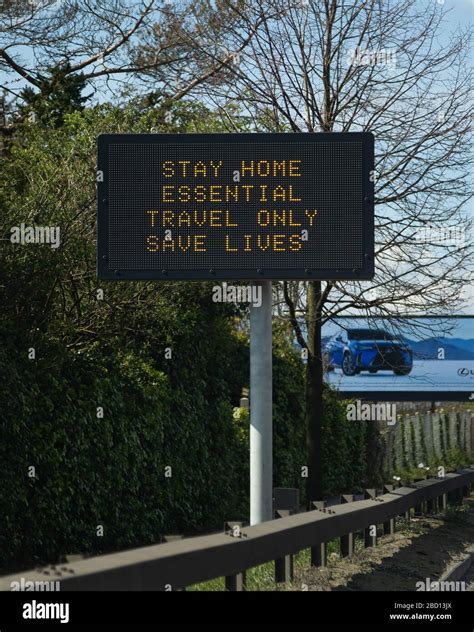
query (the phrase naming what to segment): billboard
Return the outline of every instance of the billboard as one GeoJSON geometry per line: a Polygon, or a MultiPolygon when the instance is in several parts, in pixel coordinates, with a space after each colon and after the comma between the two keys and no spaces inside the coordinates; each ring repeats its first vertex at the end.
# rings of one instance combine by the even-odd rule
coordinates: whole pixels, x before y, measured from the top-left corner
{"type": "Polygon", "coordinates": [[[302,133],[298,134],[182,134],[101,135],[98,140],[98,277],[106,279],[367,279],[374,277],[373,199],[374,139],[371,133],[302,133]]]}
{"type": "Polygon", "coordinates": [[[406,317],[396,319],[353,317],[335,318],[322,327],[322,355],[326,382],[345,396],[358,397],[377,400],[412,400],[463,401],[474,400],[474,316],[444,317],[406,317]]]}

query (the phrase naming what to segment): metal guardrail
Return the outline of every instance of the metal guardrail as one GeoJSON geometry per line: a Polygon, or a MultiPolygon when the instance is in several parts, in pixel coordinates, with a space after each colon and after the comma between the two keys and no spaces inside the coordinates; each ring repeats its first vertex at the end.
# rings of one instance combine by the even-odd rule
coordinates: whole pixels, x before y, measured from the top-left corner
{"type": "Polygon", "coordinates": [[[280,511],[281,518],[253,526],[240,528],[237,536],[223,533],[185,539],[84,559],[68,564],[60,564],[0,577],[0,590],[11,590],[11,582],[29,581],[36,582],[59,581],[61,591],[77,590],[158,591],[183,589],[187,586],[220,577],[226,577],[226,588],[236,590],[244,589],[245,570],[273,560],[277,574],[282,582],[291,576],[291,555],[311,546],[313,560],[319,560],[316,564],[324,565],[325,553],[321,554],[321,548],[328,541],[338,537],[345,538],[346,553],[350,554],[351,548],[347,546],[347,537],[358,531],[365,530],[365,546],[376,545],[376,537],[370,530],[373,525],[384,525],[384,533],[393,533],[395,517],[405,514],[412,508],[419,512],[424,504],[431,511],[440,498],[440,508],[446,508],[447,499],[458,500],[460,492],[467,495],[474,480],[474,466],[445,475],[442,479],[428,479],[396,488],[386,486],[383,494],[377,496],[375,490],[367,490],[366,499],[325,507],[323,503],[314,503],[317,509],[289,516],[280,511]]]}

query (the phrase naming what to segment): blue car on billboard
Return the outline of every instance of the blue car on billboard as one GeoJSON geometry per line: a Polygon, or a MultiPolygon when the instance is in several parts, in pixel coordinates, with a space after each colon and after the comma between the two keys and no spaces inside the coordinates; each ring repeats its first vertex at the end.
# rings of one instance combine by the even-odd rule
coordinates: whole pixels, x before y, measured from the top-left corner
{"type": "Polygon", "coordinates": [[[327,371],[332,371],[336,367],[341,368],[345,376],[353,376],[363,371],[371,373],[376,373],[381,370],[390,370],[396,375],[407,375],[411,372],[413,364],[413,353],[411,348],[401,340],[382,329],[354,328],[341,331],[329,339],[323,350],[323,361],[327,371]]]}

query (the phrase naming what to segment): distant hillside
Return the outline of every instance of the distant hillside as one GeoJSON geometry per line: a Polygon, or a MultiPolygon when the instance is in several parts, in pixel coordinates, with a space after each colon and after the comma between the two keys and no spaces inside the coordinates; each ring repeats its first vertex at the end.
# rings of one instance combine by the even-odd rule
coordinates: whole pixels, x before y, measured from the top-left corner
{"type": "Polygon", "coordinates": [[[446,340],[448,343],[457,347],[463,348],[469,351],[474,352],[474,341],[473,339],[451,338],[442,338],[439,340],[446,340]]]}
{"type": "Polygon", "coordinates": [[[446,360],[474,360],[474,339],[469,339],[429,338],[425,340],[416,341],[408,339],[403,339],[412,349],[416,357],[426,359],[437,359],[438,355],[438,349],[442,347],[444,350],[446,360]]]}

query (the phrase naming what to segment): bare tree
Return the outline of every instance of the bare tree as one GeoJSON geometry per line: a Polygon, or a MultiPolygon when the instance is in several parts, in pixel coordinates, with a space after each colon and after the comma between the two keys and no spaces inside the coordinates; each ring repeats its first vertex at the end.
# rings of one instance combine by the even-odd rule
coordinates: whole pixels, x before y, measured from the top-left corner
{"type": "Polygon", "coordinates": [[[235,85],[228,85],[226,94],[216,89],[212,95],[221,107],[238,98],[255,117],[256,129],[299,132],[372,131],[376,140],[376,273],[372,282],[343,282],[337,281],[278,284],[278,303],[281,313],[290,318],[299,344],[308,350],[306,408],[309,477],[308,501],[322,497],[321,447],[321,422],[323,414],[323,364],[321,354],[321,325],[341,314],[385,315],[394,319],[403,314],[454,314],[462,304],[463,291],[472,271],[469,261],[469,222],[464,208],[469,197],[469,104],[470,82],[468,29],[446,34],[446,10],[436,1],[402,0],[395,2],[384,0],[276,0],[268,3],[267,10],[278,17],[266,17],[235,70],[235,85]]]}
{"type": "Polygon", "coordinates": [[[107,90],[113,93],[123,84],[162,92],[164,97],[175,100],[183,97],[197,86],[216,78],[248,44],[258,25],[234,10],[229,0],[223,0],[212,5],[204,0],[173,2],[168,0],[83,0],[79,3],[73,0],[5,0],[0,11],[0,71],[4,74],[4,89],[17,97],[25,84],[42,91],[53,69],[59,69],[64,76],[79,76],[88,85],[95,88],[104,82],[107,90]]]}

